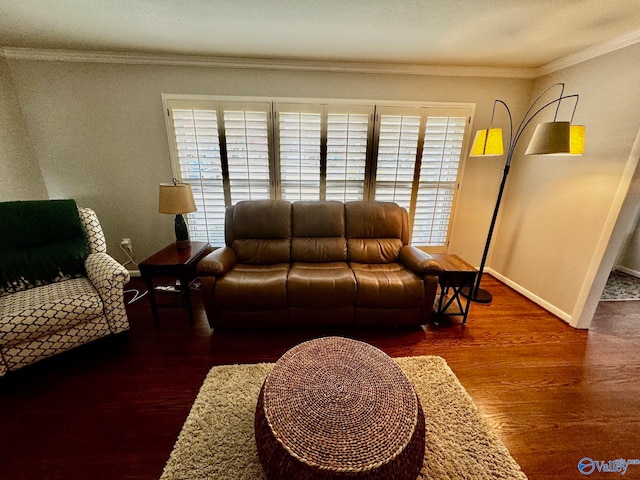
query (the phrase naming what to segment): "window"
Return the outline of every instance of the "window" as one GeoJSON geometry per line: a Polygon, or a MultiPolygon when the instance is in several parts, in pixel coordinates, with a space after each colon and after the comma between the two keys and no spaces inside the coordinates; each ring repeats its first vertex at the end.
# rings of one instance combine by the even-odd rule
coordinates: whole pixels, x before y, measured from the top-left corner
{"type": "Polygon", "coordinates": [[[270,121],[271,103],[196,102],[173,101],[168,104],[168,117],[171,121],[170,140],[174,146],[173,153],[174,175],[182,181],[191,184],[198,211],[188,215],[189,232],[193,240],[208,241],[214,245],[224,245],[224,219],[226,206],[244,200],[271,199],[271,126],[270,121]]]}
{"type": "Polygon", "coordinates": [[[279,188],[282,199],[293,201],[298,200],[335,200],[344,201],[365,199],[365,173],[372,119],[374,110],[373,106],[288,104],[275,104],[277,123],[276,137],[277,149],[276,154],[279,176],[279,188]]]}
{"type": "Polygon", "coordinates": [[[370,143],[369,139],[373,120],[374,107],[360,106],[343,107],[333,106],[327,115],[327,132],[325,190],[327,200],[348,201],[365,199],[365,178],[368,153],[370,143]]]}
{"type": "Polygon", "coordinates": [[[446,246],[457,183],[465,130],[469,117],[448,109],[422,108],[383,108],[379,108],[379,119],[378,123],[375,196],[376,200],[392,201],[406,208],[410,214],[412,229],[412,243],[416,245],[438,247],[446,246]]]}
{"type": "Polygon", "coordinates": [[[190,234],[193,240],[218,242],[224,239],[224,223],[225,201],[218,129],[217,114],[216,110],[195,110],[174,108],[172,113],[175,153],[175,160],[178,164],[179,176],[181,181],[191,184],[198,211],[188,215],[190,234]]]}
{"type": "Polygon", "coordinates": [[[460,160],[462,153],[465,129],[469,118],[460,116],[437,116],[437,112],[427,115],[424,133],[424,143],[422,151],[417,190],[417,197],[413,222],[412,242],[417,245],[446,246],[455,193],[457,188],[460,160]]]}
{"type": "Polygon", "coordinates": [[[276,152],[279,163],[281,198],[288,201],[305,200],[320,200],[321,168],[321,143],[322,115],[321,108],[312,106],[288,104],[276,104],[277,126],[276,134],[278,147],[276,152]]]}
{"type": "Polygon", "coordinates": [[[418,143],[420,135],[420,111],[415,115],[408,111],[400,113],[392,113],[388,110],[397,112],[396,109],[382,108],[379,114],[377,145],[375,200],[394,202],[410,211],[414,176],[417,158],[418,143]]]}
{"type": "Polygon", "coordinates": [[[457,188],[466,129],[472,112],[470,106],[437,108],[417,105],[382,105],[310,102],[299,103],[279,102],[244,102],[163,96],[168,120],[167,125],[175,177],[192,185],[198,211],[188,215],[189,231],[194,240],[208,241],[214,245],[224,245],[224,208],[240,201],[272,198],[290,200],[331,200],[346,201],[368,199],[396,202],[408,210],[412,229],[412,244],[442,252],[446,248],[457,188]]]}
{"type": "Polygon", "coordinates": [[[258,111],[248,110],[244,111],[228,110],[224,109],[223,113],[224,119],[224,133],[230,195],[232,205],[242,200],[270,199],[269,146],[269,127],[267,111],[258,111]]]}

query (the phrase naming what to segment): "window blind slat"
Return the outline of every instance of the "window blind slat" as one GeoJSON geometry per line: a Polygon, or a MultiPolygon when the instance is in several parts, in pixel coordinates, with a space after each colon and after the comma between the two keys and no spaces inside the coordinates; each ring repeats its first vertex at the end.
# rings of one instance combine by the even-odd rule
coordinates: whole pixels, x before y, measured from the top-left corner
{"type": "Polygon", "coordinates": [[[340,201],[362,200],[364,196],[364,185],[367,151],[367,144],[369,124],[369,114],[345,114],[329,113],[327,119],[327,148],[326,199],[340,201]]]}
{"type": "Polygon", "coordinates": [[[281,182],[281,195],[283,199],[291,201],[302,200],[320,200],[320,163],[321,113],[307,113],[291,111],[279,111],[278,117],[280,178],[281,182]]]}
{"type": "Polygon", "coordinates": [[[228,110],[224,109],[224,126],[228,159],[229,183],[232,204],[245,200],[269,199],[270,195],[268,136],[267,112],[228,110]]]}
{"type": "Polygon", "coordinates": [[[412,115],[380,115],[378,155],[377,159],[375,200],[394,202],[410,211],[411,192],[414,174],[419,134],[420,117],[412,115]]]}
{"type": "Polygon", "coordinates": [[[451,117],[429,116],[426,122],[422,162],[418,185],[418,192],[415,215],[413,226],[412,243],[419,245],[445,246],[446,244],[457,179],[467,117],[451,117]]]}
{"type": "Polygon", "coordinates": [[[196,241],[210,241],[214,244],[224,244],[224,207],[224,198],[217,115],[217,111],[178,109],[173,109],[172,114],[179,166],[182,181],[191,185],[198,211],[187,215],[191,238],[196,241]]]}

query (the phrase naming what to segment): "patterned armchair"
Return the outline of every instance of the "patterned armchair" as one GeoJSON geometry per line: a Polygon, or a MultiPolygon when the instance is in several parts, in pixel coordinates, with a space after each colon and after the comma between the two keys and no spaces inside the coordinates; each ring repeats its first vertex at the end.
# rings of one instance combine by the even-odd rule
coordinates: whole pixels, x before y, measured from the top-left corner
{"type": "Polygon", "coordinates": [[[128,271],[106,253],[106,245],[102,229],[94,211],[88,208],[78,208],[82,225],[87,234],[90,252],[84,261],[85,275],[61,276],[48,283],[38,282],[34,285],[24,279],[9,286],[0,287],[0,376],[46,358],[107,335],[127,331],[129,326],[123,299],[123,288],[129,279],[128,271]]]}

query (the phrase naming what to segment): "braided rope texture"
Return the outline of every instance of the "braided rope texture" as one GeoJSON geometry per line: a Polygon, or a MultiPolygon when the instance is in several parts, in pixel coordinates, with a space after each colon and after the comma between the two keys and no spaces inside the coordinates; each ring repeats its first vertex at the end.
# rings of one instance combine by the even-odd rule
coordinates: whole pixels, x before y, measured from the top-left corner
{"type": "Polygon", "coordinates": [[[341,479],[346,478],[373,479],[415,480],[422,465],[425,448],[425,421],[423,411],[413,385],[395,362],[380,350],[363,342],[337,337],[327,337],[303,343],[293,348],[282,356],[265,380],[259,395],[255,416],[255,430],[257,450],[267,478],[341,479]]]}

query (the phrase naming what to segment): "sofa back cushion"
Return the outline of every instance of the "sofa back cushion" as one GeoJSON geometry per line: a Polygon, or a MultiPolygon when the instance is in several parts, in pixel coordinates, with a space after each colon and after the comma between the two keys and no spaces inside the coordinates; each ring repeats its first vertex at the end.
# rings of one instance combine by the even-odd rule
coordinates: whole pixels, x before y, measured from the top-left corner
{"type": "Polygon", "coordinates": [[[292,204],[293,229],[292,248],[291,258],[293,262],[321,263],[332,262],[345,262],[347,257],[347,250],[345,232],[344,203],[335,201],[299,201],[292,204]]]}
{"type": "Polygon", "coordinates": [[[290,262],[291,238],[291,202],[279,200],[259,200],[257,201],[242,201],[226,209],[225,224],[225,239],[226,245],[234,249],[240,263],[253,264],[273,264],[290,262]]]}
{"type": "Polygon", "coordinates": [[[401,248],[408,243],[408,216],[405,209],[392,202],[376,202],[357,201],[345,203],[346,234],[347,240],[347,258],[349,262],[379,264],[397,261],[401,248]]]}

